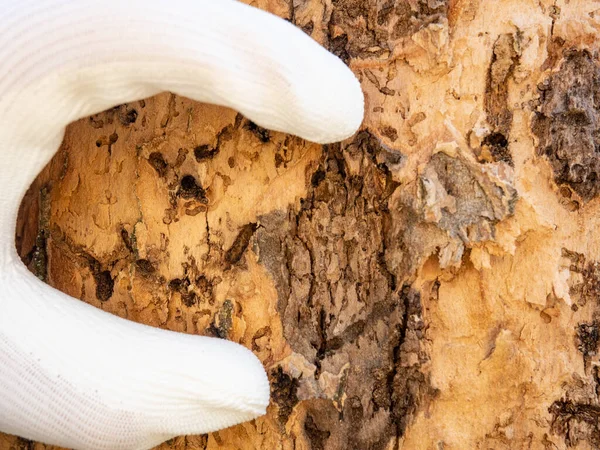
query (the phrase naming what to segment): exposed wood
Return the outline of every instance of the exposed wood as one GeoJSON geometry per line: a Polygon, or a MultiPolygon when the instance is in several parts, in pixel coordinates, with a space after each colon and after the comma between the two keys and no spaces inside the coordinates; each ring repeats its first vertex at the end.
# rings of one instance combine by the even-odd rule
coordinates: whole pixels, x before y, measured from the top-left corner
{"type": "MultiPolygon", "coordinates": [[[[290,3],[276,0],[255,3],[293,22],[348,63],[361,80],[366,97],[366,117],[361,131],[347,142],[323,147],[259,127],[231,110],[203,105],[169,94],[122,106],[71,125],[60,150],[24,199],[16,244],[28,267],[48,283],[95,306],[131,320],[188,333],[211,335],[239,342],[256,352],[269,372],[273,398],[266,417],[206,436],[180,437],[160,449],[533,449],[600,448],[600,379],[598,349],[600,341],[600,199],[600,62],[598,58],[600,3],[590,0],[402,1],[313,0],[290,3]]],[[[0,435],[0,449],[45,449],[44,445],[0,435]]]]}

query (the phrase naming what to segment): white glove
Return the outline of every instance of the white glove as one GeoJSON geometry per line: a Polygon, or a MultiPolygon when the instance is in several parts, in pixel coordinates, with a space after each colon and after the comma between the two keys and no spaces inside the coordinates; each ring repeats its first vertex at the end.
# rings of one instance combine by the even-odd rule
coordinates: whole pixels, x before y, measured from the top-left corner
{"type": "Polygon", "coordinates": [[[180,434],[207,433],[263,415],[269,400],[269,385],[262,365],[250,351],[232,342],[211,338],[179,334],[132,323],[96,309],[47,286],[29,273],[20,261],[13,242],[18,208],[26,189],[60,146],[66,125],[82,117],[167,90],[198,100],[233,107],[261,126],[291,133],[322,144],[343,139],[354,133],[364,116],[361,88],[348,67],[286,21],[232,0],[0,0],[0,430],[55,445],[85,449],[146,449],[180,434]]]}

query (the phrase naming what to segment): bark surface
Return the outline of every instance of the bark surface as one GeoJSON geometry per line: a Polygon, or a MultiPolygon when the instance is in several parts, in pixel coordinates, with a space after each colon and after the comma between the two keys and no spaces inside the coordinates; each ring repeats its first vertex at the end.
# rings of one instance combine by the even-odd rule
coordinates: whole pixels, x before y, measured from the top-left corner
{"type": "MultiPolygon", "coordinates": [[[[260,0],[253,4],[290,20],[345,61],[360,78],[366,97],[366,117],[359,134],[340,144],[322,146],[263,129],[233,111],[166,94],[116,108],[70,125],[61,149],[32,186],[23,203],[16,238],[24,263],[42,280],[94,306],[135,321],[182,332],[227,338],[251,348],[266,366],[273,391],[267,416],[211,435],[175,438],[160,449],[433,449],[587,449],[600,447],[600,303],[600,198],[600,61],[598,57],[600,3],[588,0],[401,0],[397,1],[331,0],[260,0]]],[[[41,444],[1,435],[0,449],[51,449],[41,444]]]]}

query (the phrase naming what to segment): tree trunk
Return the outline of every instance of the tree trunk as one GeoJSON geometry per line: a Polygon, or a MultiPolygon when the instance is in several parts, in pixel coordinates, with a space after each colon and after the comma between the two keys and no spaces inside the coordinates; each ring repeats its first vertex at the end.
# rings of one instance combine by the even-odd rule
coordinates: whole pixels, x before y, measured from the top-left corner
{"type": "MultiPolygon", "coordinates": [[[[61,149],[31,188],[23,202],[16,240],[22,259],[38,277],[74,297],[128,319],[171,330],[230,339],[252,349],[267,369],[273,394],[266,417],[209,435],[175,438],[160,449],[529,449],[600,448],[600,373],[597,352],[600,339],[600,239],[594,234],[600,227],[600,65],[597,55],[600,26],[600,4],[590,0],[408,0],[369,2],[358,0],[265,0],[256,4],[293,22],[349,64],[360,79],[366,96],[366,117],[360,133],[341,144],[322,146],[260,128],[235,112],[166,94],[113,109],[70,125],[61,149]]],[[[0,449],[50,447],[1,435],[0,449]]]]}

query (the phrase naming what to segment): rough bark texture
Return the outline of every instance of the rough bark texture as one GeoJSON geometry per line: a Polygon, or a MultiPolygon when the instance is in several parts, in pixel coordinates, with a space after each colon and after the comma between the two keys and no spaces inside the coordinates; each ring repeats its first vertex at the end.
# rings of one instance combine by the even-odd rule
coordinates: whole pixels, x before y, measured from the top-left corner
{"type": "MultiPolygon", "coordinates": [[[[16,244],[29,269],[50,284],[97,307],[129,319],[174,330],[231,339],[253,349],[268,370],[273,398],[266,417],[209,435],[175,438],[160,449],[531,449],[600,448],[600,304],[600,179],[600,62],[598,55],[600,4],[590,0],[399,0],[395,1],[333,0],[266,0],[255,4],[290,20],[343,59],[361,79],[366,96],[366,117],[360,133],[343,143],[321,147],[290,136],[264,130],[231,110],[199,104],[168,94],[122,106],[71,125],[59,153],[34,184],[23,203],[16,244]]],[[[1,449],[43,449],[44,445],[2,435],[1,449]]]]}

